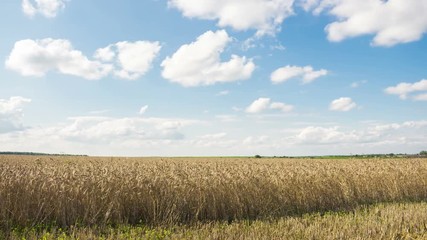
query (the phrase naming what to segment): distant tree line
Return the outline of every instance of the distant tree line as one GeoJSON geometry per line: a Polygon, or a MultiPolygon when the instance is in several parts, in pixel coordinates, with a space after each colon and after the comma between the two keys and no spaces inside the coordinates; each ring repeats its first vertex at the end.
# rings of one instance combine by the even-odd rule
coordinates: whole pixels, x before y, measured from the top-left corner
{"type": "MultiPolygon", "coordinates": [[[[393,153],[383,154],[361,154],[341,155],[334,155],[314,156],[271,156],[274,158],[320,158],[331,159],[335,158],[339,159],[346,158],[406,158],[427,157],[427,151],[424,150],[417,154],[398,153],[398,154],[393,153]]],[[[255,155],[254,158],[261,158],[264,156],[259,155],[255,155]]]]}
{"type": "Polygon", "coordinates": [[[41,156],[43,155],[48,156],[89,156],[87,155],[83,155],[65,154],[50,154],[46,153],[32,152],[20,152],[6,151],[2,151],[1,150],[0,155],[24,155],[41,156]]]}

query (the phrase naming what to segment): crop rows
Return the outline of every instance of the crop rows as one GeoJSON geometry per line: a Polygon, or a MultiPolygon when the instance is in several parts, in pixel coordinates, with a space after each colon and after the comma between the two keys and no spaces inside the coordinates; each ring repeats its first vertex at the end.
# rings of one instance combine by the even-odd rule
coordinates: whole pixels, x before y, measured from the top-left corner
{"type": "Polygon", "coordinates": [[[0,230],[7,232],[16,227],[32,227],[42,224],[62,227],[77,226],[111,226],[123,224],[142,224],[150,226],[166,226],[218,221],[232,222],[239,220],[271,219],[279,217],[300,215],[306,213],[336,210],[351,210],[361,205],[385,202],[394,202],[423,201],[427,200],[427,159],[369,159],[365,160],[351,159],[346,160],[222,158],[123,158],[0,156],[0,230]]]}

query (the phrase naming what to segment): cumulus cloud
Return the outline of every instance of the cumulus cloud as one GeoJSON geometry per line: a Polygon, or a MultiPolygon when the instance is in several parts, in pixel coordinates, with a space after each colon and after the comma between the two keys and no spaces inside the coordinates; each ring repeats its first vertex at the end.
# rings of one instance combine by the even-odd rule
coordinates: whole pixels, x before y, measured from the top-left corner
{"type": "Polygon", "coordinates": [[[403,100],[408,98],[408,95],[410,95],[409,97],[414,100],[419,101],[426,101],[427,99],[427,79],[423,79],[418,82],[412,83],[405,83],[407,82],[400,83],[395,86],[392,86],[385,89],[386,94],[398,95],[403,100]],[[418,92],[421,92],[421,94],[417,94],[413,94],[418,92]]]}
{"type": "Polygon", "coordinates": [[[290,105],[280,102],[274,102],[270,104],[270,109],[273,109],[278,110],[282,112],[289,112],[293,110],[294,108],[294,106],[290,105]]]}
{"type": "Polygon", "coordinates": [[[167,139],[174,140],[181,139],[185,136],[179,131],[184,127],[198,123],[198,121],[189,119],[147,118],[136,117],[122,118],[100,117],[85,116],[79,117],[70,118],[68,123],[55,127],[58,137],[71,141],[102,143],[103,142],[117,142],[128,139],[140,140],[161,139],[167,139]]]}
{"type": "Polygon", "coordinates": [[[326,11],[331,15],[336,17],[338,20],[328,25],[325,29],[328,35],[330,41],[338,42],[348,38],[366,35],[375,35],[371,43],[376,46],[392,46],[397,44],[411,42],[419,40],[427,30],[427,2],[422,0],[391,0],[387,1],[379,0],[362,1],[358,0],[305,0],[303,6],[306,10],[310,10],[317,14],[326,11]]]}
{"type": "MultiPolygon", "coordinates": [[[[312,10],[314,14],[319,14],[319,10],[317,9],[321,8],[319,6],[322,2],[322,0],[301,0],[300,3],[301,7],[306,11],[310,11],[312,10]]],[[[321,10],[323,10],[322,8],[321,10]]]]}
{"type": "Polygon", "coordinates": [[[217,20],[220,27],[230,27],[236,30],[243,30],[254,29],[257,31],[256,35],[261,36],[267,34],[273,34],[280,30],[280,26],[286,18],[292,15],[293,11],[292,7],[294,0],[248,0],[244,1],[238,0],[169,0],[168,5],[181,11],[184,16],[190,18],[196,18],[210,20],[217,20]]]}
{"type": "Polygon", "coordinates": [[[260,113],[268,109],[278,110],[282,112],[289,112],[293,110],[295,108],[291,105],[285,104],[286,103],[276,102],[271,102],[271,98],[259,98],[253,102],[247,107],[245,111],[248,113],[260,113]]]}
{"type": "Polygon", "coordinates": [[[301,67],[297,66],[292,66],[288,65],[277,69],[273,72],[272,72],[270,76],[270,80],[274,83],[280,83],[295,78],[301,78],[304,85],[305,84],[309,83],[320,77],[328,74],[328,71],[324,69],[316,70],[315,70],[310,66],[301,67]]]}
{"type": "Polygon", "coordinates": [[[249,113],[259,113],[267,109],[268,109],[269,106],[271,102],[271,99],[269,98],[258,98],[258,99],[251,103],[251,105],[246,108],[246,112],[249,113]]]}
{"type": "Polygon", "coordinates": [[[343,97],[336,99],[331,102],[329,108],[332,111],[349,111],[356,107],[358,105],[350,98],[346,97],[343,97]]]}
{"type": "Polygon", "coordinates": [[[50,71],[57,71],[61,73],[85,78],[86,79],[95,80],[104,77],[110,73],[112,69],[112,65],[102,63],[98,61],[91,61],[79,51],[74,49],[70,41],[62,39],[55,39],[47,38],[40,40],[34,40],[28,39],[19,41],[15,43],[13,48],[5,63],[6,67],[7,68],[18,72],[24,76],[32,76],[41,77],[50,71]]]}
{"type": "Polygon", "coordinates": [[[16,42],[12,50],[5,63],[6,68],[17,72],[24,76],[31,76],[40,77],[44,76],[50,71],[56,71],[60,73],[84,78],[90,80],[97,80],[112,74],[120,78],[133,80],[138,78],[145,74],[151,67],[153,60],[160,50],[160,46],[158,42],[137,41],[138,42],[119,42],[97,50],[94,55],[95,60],[91,60],[80,51],[74,49],[70,41],[63,39],[57,39],[45,38],[47,39],[35,40],[27,39],[16,42]]]}
{"type": "MultiPolygon", "coordinates": [[[[259,123],[253,122],[244,122],[245,128],[252,131],[242,133],[234,130],[241,128],[243,123],[239,122],[228,122],[229,128],[223,126],[216,130],[205,127],[217,125],[218,121],[208,122],[191,119],[166,118],[122,117],[83,117],[70,118],[66,121],[49,126],[27,127],[11,132],[0,132],[0,147],[12,151],[26,151],[58,153],[62,152],[79,154],[128,156],[155,155],[169,156],[236,155],[305,155],[363,153],[401,153],[417,153],[427,145],[427,120],[393,123],[363,122],[349,125],[321,126],[303,123],[302,128],[289,127],[278,131],[275,127],[270,128],[258,129],[259,123]],[[206,133],[206,129],[214,130],[206,133]]],[[[287,125],[281,118],[276,124],[287,125]]]]}
{"type": "Polygon", "coordinates": [[[23,115],[23,105],[31,102],[31,100],[23,97],[15,96],[8,99],[0,99],[0,133],[8,132],[23,129],[23,125],[22,121],[23,115]]]}
{"type": "MultiPolygon", "coordinates": [[[[427,138],[422,132],[427,129],[427,121],[422,120],[420,121],[409,121],[401,123],[396,123],[382,124],[374,123],[367,126],[364,126],[360,129],[348,129],[338,126],[329,127],[313,126],[309,126],[299,130],[295,137],[295,144],[309,144],[314,145],[318,144],[322,145],[327,144],[336,144],[349,146],[354,149],[360,145],[365,148],[370,147],[377,147],[382,145],[386,146],[419,145],[426,144],[427,138]]],[[[389,152],[393,152],[396,150],[390,147],[389,152]]],[[[378,153],[378,149],[374,148],[372,151],[378,153]]]]}
{"type": "Polygon", "coordinates": [[[298,143],[306,143],[304,144],[313,143],[324,144],[339,143],[358,142],[361,137],[356,131],[344,132],[339,130],[339,127],[327,127],[329,128],[314,126],[310,126],[301,130],[296,136],[298,143]]]}
{"type": "Polygon", "coordinates": [[[116,55],[116,53],[113,49],[113,45],[109,45],[109,46],[102,48],[100,48],[95,51],[94,58],[104,62],[109,62],[113,61],[116,55]]]}
{"type": "Polygon", "coordinates": [[[230,60],[226,62],[221,62],[220,56],[229,42],[232,41],[225,30],[220,30],[215,32],[209,31],[198,37],[196,41],[182,46],[170,57],[169,56],[162,62],[161,66],[163,67],[162,76],[172,82],[178,83],[186,87],[191,87],[203,85],[212,85],[216,83],[231,82],[250,78],[255,66],[251,59],[247,59],[236,55],[232,55],[230,60]]]}
{"type": "Polygon", "coordinates": [[[121,69],[114,71],[115,76],[124,79],[134,80],[140,77],[146,73],[151,67],[153,61],[159,52],[161,48],[159,42],[140,41],[134,42],[129,42],[123,41],[115,44],[118,52],[117,57],[117,62],[121,69]]]}
{"type": "Polygon", "coordinates": [[[65,8],[65,4],[68,0],[23,0],[21,5],[23,10],[24,14],[30,17],[32,17],[36,15],[36,14],[40,14],[48,18],[52,18],[56,17],[57,13],[61,10],[65,8]]]}
{"type": "Polygon", "coordinates": [[[309,126],[300,130],[300,131],[296,136],[297,143],[308,144],[331,144],[342,143],[340,144],[347,143],[357,143],[361,141],[365,137],[364,133],[355,131],[354,130],[346,131],[341,129],[337,126],[329,127],[313,126],[309,126]]]}

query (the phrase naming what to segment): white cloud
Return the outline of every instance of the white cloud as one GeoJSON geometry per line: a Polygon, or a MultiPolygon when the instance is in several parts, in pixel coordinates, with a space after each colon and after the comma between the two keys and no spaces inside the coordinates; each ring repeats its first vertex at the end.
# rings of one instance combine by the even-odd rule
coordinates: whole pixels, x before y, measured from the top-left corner
{"type": "Polygon", "coordinates": [[[112,48],[113,46],[114,45],[110,45],[104,48],[100,48],[95,51],[94,58],[104,62],[112,62],[116,55],[115,50],[114,52],[112,48]]]}
{"type": "Polygon", "coordinates": [[[9,132],[11,131],[23,129],[23,125],[22,121],[23,115],[23,111],[22,106],[26,104],[31,102],[31,99],[24,98],[19,96],[15,96],[8,99],[8,100],[4,99],[0,99],[0,133],[9,132]]]}
{"type": "Polygon", "coordinates": [[[354,131],[350,132],[344,132],[340,131],[338,127],[328,127],[330,128],[310,126],[301,130],[296,136],[298,143],[311,144],[315,143],[322,144],[340,143],[357,142],[360,140],[360,136],[354,131]]]}
{"type": "Polygon", "coordinates": [[[170,7],[174,7],[181,11],[183,15],[189,18],[196,18],[210,20],[218,20],[218,26],[223,27],[230,27],[236,30],[244,30],[253,29],[257,30],[257,35],[260,36],[267,34],[273,34],[280,30],[280,26],[286,18],[293,14],[293,10],[292,7],[294,0],[247,0],[243,1],[239,0],[169,0],[168,3],[170,7]]]}
{"type": "Polygon", "coordinates": [[[368,83],[367,82],[366,80],[361,80],[363,81],[358,81],[351,83],[350,87],[353,88],[357,88],[364,84],[368,83]]]}
{"type": "Polygon", "coordinates": [[[218,121],[223,122],[234,122],[238,121],[238,117],[235,115],[216,115],[215,117],[218,121]]]}
{"type": "Polygon", "coordinates": [[[271,74],[270,79],[273,83],[279,83],[284,82],[293,78],[302,78],[302,82],[305,84],[309,83],[320,77],[328,74],[328,71],[324,69],[316,70],[315,70],[310,66],[301,67],[297,66],[292,66],[288,65],[277,69],[271,74]]]}
{"type": "Polygon", "coordinates": [[[279,111],[285,112],[289,112],[293,110],[294,108],[294,106],[287,104],[279,102],[274,102],[270,104],[270,109],[281,110],[279,111]]]}
{"type": "Polygon", "coordinates": [[[161,139],[167,139],[174,140],[181,139],[185,136],[179,131],[184,127],[198,123],[198,121],[189,119],[147,118],[136,117],[124,118],[98,117],[85,117],[76,117],[68,119],[72,122],[65,123],[61,126],[55,126],[57,136],[65,140],[82,142],[105,143],[119,142],[128,139],[140,140],[161,139]]]}
{"type": "Polygon", "coordinates": [[[329,109],[333,111],[349,111],[357,106],[357,104],[350,98],[346,97],[342,97],[332,101],[330,104],[329,109]]]}
{"type": "Polygon", "coordinates": [[[227,133],[223,132],[219,132],[221,133],[207,134],[203,135],[192,140],[187,141],[186,144],[188,144],[194,147],[199,148],[210,148],[215,147],[224,148],[228,148],[237,144],[236,140],[228,139],[227,138],[227,133]]]}
{"type": "Polygon", "coordinates": [[[219,92],[215,95],[220,96],[224,96],[229,94],[231,92],[228,90],[224,90],[219,92]]]}
{"type": "Polygon", "coordinates": [[[124,79],[134,80],[140,77],[146,73],[151,67],[153,61],[159,52],[161,48],[159,42],[151,42],[145,41],[129,42],[123,41],[125,42],[119,42],[114,45],[117,47],[118,54],[117,59],[118,65],[122,68],[119,70],[117,70],[113,73],[118,77],[124,79]]]}
{"type": "Polygon", "coordinates": [[[365,151],[376,153],[379,153],[378,146],[389,146],[387,152],[391,152],[398,153],[400,146],[419,145],[421,146],[427,142],[427,138],[423,132],[427,127],[427,121],[423,120],[421,121],[410,121],[399,123],[380,124],[376,123],[365,126],[361,129],[347,129],[337,126],[329,127],[309,126],[299,130],[294,139],[296,144],[309,144],[313,146],[318,145],[332,144],[337,145],[341,148],[345,146],[349,149],[359,149],[360,153],[366,153],[365,151]]]}
{"type": "Polygon", "coordinates": [[[239,107],[233,106],[231,109],[236,112],[241,112],[243,109],[239,107]]]}
{"type": "Polygon", "coordinates": [[[107,113],[111,111],[110,109],[101,109],[99,110],[94,110],[87,112],[90,114],[97,115],[101,115],[107,113]]]}
{"type": "Polygon", "coordinates": [[[40,77],[44,76],[47,72],[56,70],[61,73],[85,78],[86,79],[95,80],[104,77],[110,73],[112,69],[112,65],[102,63],[98,61],[91,61],[78,50],[74,50],[72,45],[68,40],[47,38],[40,40],[35,40],[27,39],[16,42],[12,50],[5,63],[6,67],[7,68],[18,72],[24,76],[33,76],[40,77]]]}
{"type": "Polygon", "coordinates": [[[362,143],[380,141],[380,131],[373,128],[370,129],[370,131],[362,130],[357,131],[355,130],[345,130],[338,126],[329,127],[313,126],[309,126],[300,130],[299,132],[295,137],[297,144],[346,144],[353,143],[351,144],[362,143]]]}
{"type": "Polygon", "coordinates": [[[421,120],[419,121],[407,121],[400,125],[401,127],[406,128],[422,128],[427,127],[427,121],[425,120],[421,120]]]}
{"type": "Polygon", "coordinates": [[[144,115],[148,108],[148,105],[145,105],[141,107],[139,113],[140,115],[144,115]]]}
{"type": "Polygon", "coordinates": [[[138,78],[145,74],[151,67],[153,60],[160,50],[161,47],[158,42],[139,41],[135,42],[119,42],[96,50],[94,56],[95,60],[90,60],[81,51],[75,50],[69,40],[45,38],[47,39],[35,40],[27,39],[16,42],[12,50],[5,63],[6,68],[19,72],[22,76],[32,76],[41,77],[45,75],[50,71],[56,71],[63,74],[76,76],[91,80],[97,80],[112,74],[120,78],[133,80],[138,78]]]}
{"type": "Polygon", "coordinates": [[[224,29],[215,32],[209,31],[199,36],[195,42],[181,46],[172,56],[165,59],[161,65],[163,67],[162,76],[172,82],[178,83],[186,87],[191,87],[203,85],[212,85],[216,83],[231,82],[250,78],[255,67],[255,65],[252,61],[240,56],[232,55],[230,60],[226,62],[221,62],[220,55],[224,50],[228,43],[232,40],[224,29]]]}
{"type": "Polygon", "coordinates": [[[63,138],[71,140],[86,141],[104,141],[115,138],[122,137],[135,133],[136,134],[143,134],[141,133],[137,133],[136,125],[134,119],[127,118],[119,119],[115,119],[107,117],[77,117],[73,118],[70,118],[71,123],[69,123],[63,127],[58,127],[58,134],[63,138]]]}
{"type": "MultiPolygon", "coordinates": [[[[301,0],[301,5],[305,11],[312,11],[313,14],[317,16],[318,15],[327,10],[329,10],[333,7],[337,5],[346,0],[301,0]]],[[[375,1],[377,0],[373,0],[375,1]]]]}
{"type": "Polygon", "coordinates": [[[407,82],[400,83],[395,86],[392,86],[385,89],[386,94],[398,95],[403,100],[408,98],[408,95],[418,92],[422,92],[424,93],[418,95],[412,96],[413,95],[409,96],[414,100],[421,101],[427,100],[427,79],[423,79],[418,82],[412,83],[405,83],[407,82]]]}
{"type": "Polygon", "coordinates": [[[264,144],[268,144],[269,137],[265,135],[261,135],[263,136],[251,136],[247,137],[243,140],[243,144],[245,145],[249,145],[253,147],[255,146],[259,146],[264,144]]]}
{"type": "Polygon", "coordinates": [[[23,10],[24,14],[30,17],[32,17],[36,15],[36,14],[40,14],[48,18],[52,18],[56,17],[57,13],[61,10],[65,8],[65,4],[68,0],[23,0],[21,5],[23,10]]]}
{"type": "Polygon", "coordinates": [[[210,139],[208,140],[217,139],[222,139],[227,136],[227,133],[223,132],[219,133],[211,134],[207,134],[200,137],[202,139],[210,139]]]}
{"type": "Polygon", "coordinates": [[[413,97],[414,100],[417,101],[427,101],[427,93],[423,94],[420,94],[413,97]]]}
{"type": "Polygon", "coordinates": [[[338,20],[328,25],[325,29],[328,35],[328,40],[338,42],[348,38],[365,35],[375,35],[371,44],[378,46],[392,46],[397,44],[411,42],[419,40],[427,30],[427,2],[423,0],[371,0],[367,1],[353,0],[306,0],[303,5],[306,10],[312,10],[316,15],[326,10],[331,15],[335,16],[338,20]]]}
{"type": "Polygon", "coordinates": [[[258,98],[258,99],[251,103],[251,105],[247,107],[245,111],[248,113],[260,113],[268,109],[278,110],[282,112],[289,112],[293,110],[294,106],[279,102],[271,102],[271,98],[258,98]]]}
{"type": "Polygon", "coordinates": [[[246,112],[249,113],[259,113],[267,109],[268,109],[269,106],[271,102],[271,99],[269,98],[258,98],[258,99],[254,101],[251,105],[246,108],[246,112]]]}
{"type": "Polygon", "coordinates": [[[270,121],[260,130],[258,121],[233,122],[218,126],[218,121],[211,122],[189,119],[165,118],[123,117],[93,117],[75,117],[54,125],[41,127],[27,127],[0,133],[0,146],[9,151],[25,151],[58,153],[62,152],[79,154],[129,156],[205,156],[270,155],[282,156],[287,155],[305,155],[384,153],[417,153],[427,145],[427,120],[396,123],[379,123],[374,121],[356,122],[346,126],[341,126],[337,124],[318,126],[307,123],[295,124],[279,119],[275,122],[270,121]],[[277,130],[277,125],[288,128],[277,130]],[[297,124],[303,128],[295,128],[297,124]]]}
{"type": "Polygon", "coordinates": [[[243,41],[241,45],[241,49],[244,51],[246,51],[252,48],[255,48],[257,46],[255,42],[257,41],[255,40],[259,40],[258,39],[254,37],[251,37],[243,41]]]}
{"type": "Polygon", "coordinates": [[[318,11],[315,11],[318,9],[318,5],[320,4],[322,0],[301,0],[300,3],[302,8],[306,11],[314,10],[312,11],[316,14],[318,14],[318,11]]]}
{"type": "Polygon", "coordinates": [[[279,42],[274,45],[271,45],[270,48],[272,50],[277,50],[282,51],[286,50],[286,47],[284,46],[279,42]]]}

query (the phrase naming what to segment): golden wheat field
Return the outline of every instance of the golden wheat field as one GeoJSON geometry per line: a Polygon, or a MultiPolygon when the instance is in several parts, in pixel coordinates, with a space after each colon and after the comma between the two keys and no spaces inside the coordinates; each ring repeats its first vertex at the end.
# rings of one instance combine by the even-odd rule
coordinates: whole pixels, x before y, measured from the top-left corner
{"type": "MultiPolygon", "coordinates": [[[[376,229],[387,229],[394,225],[393,231],[375,232],[386,239],[403,237],[414,231],[418,237],[427,237],[423,232],[427,231],[427,207],[424,203],[427,199],[427,159],[420,158],[380,159],[309,159],[255,158],[114,158],[62,156],[7,156],[0,156],[0,236],[12,238],[18,232],[37,238],[50,229],[62,236],[73,238],[61,231],[74,231],[79,227],[89,232],[88,238],[96,238],[96,233],[125,226],[133,227],[144,226],[140,237],[130,238],[151,238],[146,233],[153,233],[154,238],[202,239],[206,238],[221,239],[238,239],[257,238],[255,229],[267,232],[259,237],[264,236],[293,238],[284,233],[297,232],[294,239],[316,236],[320,239],[324,234],[305,235],[306,231],[296,231],[310,227],[304,221],[337,233],[336,238],[347,239],[339,234],[345,227],[339,225],[349,221],[364,229],[368,229],[361,216],[374,223],[378,212],[386,213],[376,229]],[[413,223],[409,216],[416,214],[413,223]],[[237,235],[236,228],[244,231],[237,235]],[[187,236],[184,230],[188,230],[191,234],[187,236]],[[375,211],[368,206],[377,206],[375,211]],[[105,229],[91,231],[86,229],[105,229]],[[377,205],[386,203],[391,205],[377,205]]],[[[118,238],[117,232],[109,232],[118,238]]]]}

